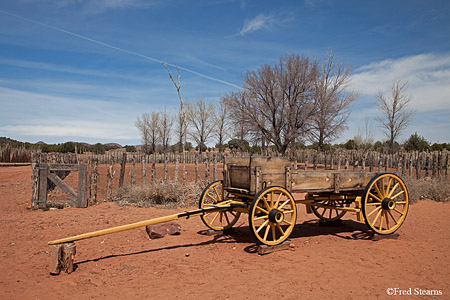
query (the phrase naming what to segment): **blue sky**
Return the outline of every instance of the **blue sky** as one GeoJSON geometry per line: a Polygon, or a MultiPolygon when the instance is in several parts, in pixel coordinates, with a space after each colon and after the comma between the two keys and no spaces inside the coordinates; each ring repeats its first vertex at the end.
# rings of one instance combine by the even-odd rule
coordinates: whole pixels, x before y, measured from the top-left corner
{"type": "Polygon", "coordinates": [[[181,67],[182,97],[186,100],[206,99],[214,103],[229,92],[238,90],[246,71],[264,64],[273,64],[281,55],[302,54],[321,58],[332,48],[339,60],[352,66],[352,89],[360,92],[358,100],[353,104],[347,130],[339,140],[344,141],[364,131],[365,118],[370,120],[376,140],[384,139],[375,118],[378,114],[375,97],[379,90],[388,93],[392,80],[408,80],[408,92],[412,99],[411,105],[416,111],[414,118],[400,139],[404,140],[415,132],[432,142],[450,142],[450,1],[414,1],[346,1],[316,0],[294,1],[246,1],[220,0],[200,1],[148,0],[1,0],[0,5],[0,135],[31,142],[59,143],[71,140],[93,143],[116,142],[122,144],[140,144],[140,136],[133,123],[142,112],[178,109],[179,102],[176,91],[161,61],[181,67]]]}

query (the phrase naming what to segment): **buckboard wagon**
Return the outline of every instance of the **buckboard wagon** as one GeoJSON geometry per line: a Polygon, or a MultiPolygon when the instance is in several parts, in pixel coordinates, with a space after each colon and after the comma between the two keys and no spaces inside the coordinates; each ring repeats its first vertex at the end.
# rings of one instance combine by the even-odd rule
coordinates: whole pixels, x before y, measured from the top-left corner
{"type": "Polygon", "coordinates": [[[251,232],[261,244],[278,245],[288,238],[296,224],[298,203],[305,204],[307,213],[314,213],[320,220],[331,221],[339,220],[348,212],[355,212],[358,221],[364,220],[368,227],[374,232],[382,235],[394,233],[403,223],[408,211],[409,201],[407,189],[402,179],[394,173],[363,172],[352,170],[298,170],[295,163],[286,158],[274,157],[260,157],[253,156],[242,158],[226,158],[224,165],[224,177],[222,181],[215,181],[207,186],[200,197],[198,209],[135,223],[79,235],[49,242],[50,245],[60,244],[164,222],[196,216],[200,216],[204,224],[211,229],[219,231],[231,228],[238,220],[243,212],[248,214],[248,221],[251,232]],[[300,192],[302,199],[294,199],[300,192]]]}

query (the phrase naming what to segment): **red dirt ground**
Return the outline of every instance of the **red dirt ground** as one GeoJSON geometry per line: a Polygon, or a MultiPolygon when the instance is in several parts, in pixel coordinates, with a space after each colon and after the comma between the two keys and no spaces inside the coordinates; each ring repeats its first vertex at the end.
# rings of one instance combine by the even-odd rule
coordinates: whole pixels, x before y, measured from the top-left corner
{"type": "Polygon", "coordinates": [[[107,202],[84,209],[73,208],[45,211],[28,209],[31,195],[30,167],[0,168],[0,233],[0,299],[225,299],[388,299],[397,297],[387,295],[387,288],[397,288],[411,294],[441,292],[440,296],[412,296],[425,299],[450,299],[450,240],[448,231],[450,226],[450,204],[422,201],[412,205],[405,223],[399,230],[400,237],[396,240],[373,241],[368,238],[370,233],[364,223],[358,222],[354,216],[345,216],[343,225],[338,227],[324,227],[319,225],[315,217],[306,214],[304,207],[299,206],[299,219],[292,235],[290,249],[261,256],[257,254],[255,244],[247,225],[246,216],[241,217],[233,234],[222,236],[209,236],[200,234],[206,228],[198,217],[178,221],[182,228],[181,235],[150,241],[142,228],[76,242],[77,252],[75,259],[77,269],[71,274],[49,275],[51,248],[46,242],[55,239],[174,213],[184,210],[126,207],[120,207],[107,202]]]}

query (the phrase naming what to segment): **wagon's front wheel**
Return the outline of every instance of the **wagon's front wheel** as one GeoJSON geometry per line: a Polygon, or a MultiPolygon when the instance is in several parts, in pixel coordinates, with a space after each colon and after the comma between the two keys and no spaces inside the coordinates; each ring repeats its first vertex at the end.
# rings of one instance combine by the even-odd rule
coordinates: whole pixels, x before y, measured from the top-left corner
{"type": "MultiPolygon", "coordinates": [[[[231,211],[214,211],[216,212],[211,212],[201,215],[201,219],[206,226],[214,230],[225,230],[231,228],[238,220],[240,216],[241,212],[231,211]]],[[[223,189],[222,181],[215,181],[210,184],[206,187],[202,193],[199,203],[199,208],[207,208],[220,203],[221,202],[228,200],[228,192],[223,189]]]]}
{"type": "Polygon", "coordinates": [[[395,232],[403,223],[407,215],[409,204],[409,198],[406,186],[401,178],[395,174],[389,173],[384,173],[374,177],[367,186],[364,193],[362,207],[362,211],[365,222],[375,233],[382,234],[389,234],[395,232]]]}
{"type": "Polygon", "coordinates": [[[281,243],[288,238],[294,228],[297,216],[297,211],[295,202],[290,192],[281,187],[269,187],[264,189],[255,196],[249,211],[249,226],[254,236],[262,243],[268,245],[276,245],[281,243]]]}

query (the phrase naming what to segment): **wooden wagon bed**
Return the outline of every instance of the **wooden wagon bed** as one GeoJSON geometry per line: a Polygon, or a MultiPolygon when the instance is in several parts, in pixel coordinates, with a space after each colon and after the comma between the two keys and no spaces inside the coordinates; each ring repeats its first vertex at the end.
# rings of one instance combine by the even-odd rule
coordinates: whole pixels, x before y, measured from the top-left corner
{"type": "Polygon", "coordinates": [[[243,158],[226,158],[224,169],[224,188],[228,191],[251,195],[255,195],[264,188],[268,186],[280,186],[293,193],[303,192],[312,193],[316,193],[331,192],[336,194],[348,191],[363,191],[369,182],[377,173],[373,172],[365,172],[350,170],[301,170],[296,168],[296,162],[290,161],[286,158],[276,157],[245,157],[243,158]]]}

